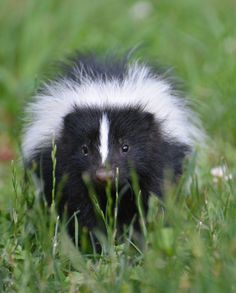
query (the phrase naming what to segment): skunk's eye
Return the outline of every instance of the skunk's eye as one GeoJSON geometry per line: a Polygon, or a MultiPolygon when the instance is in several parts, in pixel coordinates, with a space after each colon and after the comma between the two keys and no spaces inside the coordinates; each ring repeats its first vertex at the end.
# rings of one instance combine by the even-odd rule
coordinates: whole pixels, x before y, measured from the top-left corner
{"type": "Polygon", "coordinates": [[[121,148],[121,149],[123,153],[127,153],[129,150],[129,145],[125,144],[123,144],[121,148]]]}
{"type": "Polygon", "coordinates": [[[82,148],[82,152],[84,156],[87,156],[88,154],[88,150],[89,152],[87,145],[83,145],[82,148]]]}

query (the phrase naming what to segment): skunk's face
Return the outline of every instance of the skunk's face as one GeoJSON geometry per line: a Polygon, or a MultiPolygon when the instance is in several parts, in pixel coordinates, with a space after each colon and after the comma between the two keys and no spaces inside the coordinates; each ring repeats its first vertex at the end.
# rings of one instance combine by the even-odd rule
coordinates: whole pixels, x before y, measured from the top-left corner
{"type": "Polygon", "coordinates": [[[139,176],[146,175],[151,169],[150,167],[156,147],[155,147],[152,140],[158,141],[159,133],[157,125],[152,114],[143,111],[139,108],[117,109],[110,108],[102,110],[91,108],[76,109],[73,113],[68,114],[64,119],[64,127],[61,139],[61,159],[65,169],[70,174],[77,174],[78,178],[86,174],[93,184],[98,185],[104,185],[109,180],[114,181],[117,170],[119,171],[119,181],[122,186],[130,181],[130,174],[133,169],[139,176]]]}

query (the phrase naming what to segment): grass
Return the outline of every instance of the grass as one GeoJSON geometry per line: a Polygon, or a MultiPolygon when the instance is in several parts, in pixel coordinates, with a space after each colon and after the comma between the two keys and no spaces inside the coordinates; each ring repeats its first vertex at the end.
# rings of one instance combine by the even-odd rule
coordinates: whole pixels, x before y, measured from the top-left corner
{"type": "Polygon", "coordinates": [[[236,204],[235,180],[236,172],[236,99],[235,95],[236,91],[236,38],[235,17],[236,3],[232,0],[214,0],[146,1],[150,10],[142,16],[135,14],[135,1],[98,0],[93,2],[70,0],[66,1],[0,0],[0,193],[0,292],[177,292],[232,292],[236,290],[236,230],[235,226],[236,204]],[[120,54],[138,45],[140,47],[135,56],[145,59],[157,60],[164,65],[171,65],[184,84],[188,96],[190,96],[210,138],[209,147],[200,158],[198,171],[191,167],[186,173],[186,181],[190,182],[187,190],[182,187],[168,189],[165,202],[161,203],[155,198],[151,198],[148,219],[143,223],[144,229],[143,244],[139,247],[133,246],[128,236],[122,244],[107,243],[107,253],[100,256],[87,254],[83,249],[77,250],[67,238],[63,224],[59,223],[54,211],[49,212],[37,199],[33,184],[26,184],[20,157],[20,134],[22,125],[21,120],[24,105],[30,98],[41,79],[53,74],[53,62],[76,49],[95,49],[100,52],[115,48],[120,54]],[[218,165],[227,165],[233,179],[227,181],[221,178],[215,183],[209,170],[218,165]],[[166,207],[163,213],[162,204],[166,207]]]}

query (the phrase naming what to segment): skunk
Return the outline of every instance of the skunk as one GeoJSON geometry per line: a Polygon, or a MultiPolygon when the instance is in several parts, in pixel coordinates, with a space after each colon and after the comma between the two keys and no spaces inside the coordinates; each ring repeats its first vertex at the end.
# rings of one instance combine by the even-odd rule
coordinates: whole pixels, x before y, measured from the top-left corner
{"type": "MultiPolygon", "coordinates": [[[[57,194],[61,183],[61,193],[58,197],[58,212],[61,216],[66,212],[68,218],[76,214],[80,226],[92,231],[98,226],[98,222],[85,177],[87,178],[97,196],[101,208],[104,212],[107,204],[106,187],[109,181],[111,185],[111,195],[114,201],[116,192],[115,184],[118,173],[118,188],[122,195],[119,200],[118,215],[117,221],[120,228],[125,225],[129,225],[137,214],[136,202],[132,183],[132,169],[137,174],[138,182],[140,188],[144,211],[147,211],[149,194],[163,197],[163,183],[166,170],[171,170],[174,182],[182,173],[184,159],[193,151],[195,144],[201,141],[201,131],[197,125],[196,115],[190,110],[184,98],[179,96],[169,81],[153,66],[138,62],[129,62],[126,57],[122,59],[113,56],[99,57],[94,54],[77,54],[63,65],[62,75],[42,86],[27,108],[27,122],[24,130],[22,148],[24,161],[28,169],[35,165],[34,171],[37,177],[42,183],[43,192],[49,205],[52,201],[53,177],[53,168],[55,177],[57,194]],[[56,163],[53,167],[52,154],[54,143],[56,147],[56,163]]],[[[68,229],[73,238],[74,227],[72,222],[68,229]]]]}

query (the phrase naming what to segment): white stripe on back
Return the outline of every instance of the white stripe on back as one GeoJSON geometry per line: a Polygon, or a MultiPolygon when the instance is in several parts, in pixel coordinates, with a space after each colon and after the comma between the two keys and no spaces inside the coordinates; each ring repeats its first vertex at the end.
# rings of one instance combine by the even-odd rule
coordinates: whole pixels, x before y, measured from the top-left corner
{"type": "MultiPolygon", "coordinates": [[[[101,79],[93,79],[85,75],[83,71],[78,71],[78,75],[82,82],[76,82],[66,78],[45,85],[44,93],[40,93],[34,98],[33,102],[28,105],[26,119],[26,125],[24,129],[23,142],[22,147],[24,159],[30,159],[44,148],[51,147],[53,138],[59,139],[64,125],[64,117],[68,114],[75,111],[75,107],[82,108],[87,106],[103,110],[106,107],[121,109],[121,108],[142,106],[144,111],[154,114],[156,119],[160,124],[160,129],[163,137],[168,141],[186,144],[190,146],[201,145],[204,140],[204,135],[201,129],[197,116],[193,114],[184,100],[175,95],[168,81],[159,76],[153,75],[148,67],[138,63],[129,66],[123,81],[121,83],[117,78],[103,80],[101,79]]],[[[107,134],[109,130],[107,118],[103,118],[101,125],[101,151],[103,162],[106,158],[108,150],[107,134]]]]}

